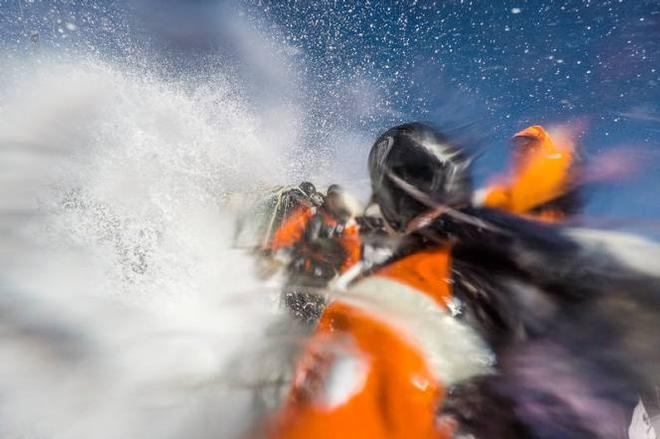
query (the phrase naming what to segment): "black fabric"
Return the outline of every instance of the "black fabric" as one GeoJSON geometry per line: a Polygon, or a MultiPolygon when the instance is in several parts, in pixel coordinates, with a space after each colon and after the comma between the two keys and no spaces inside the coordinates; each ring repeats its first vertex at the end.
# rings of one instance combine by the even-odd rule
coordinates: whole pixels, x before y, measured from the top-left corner
{"type": "Polygon", "coordinates": [[[465,217],[442,216],[428,226],[400,239],[394,253],[393,260],[423,249],[452,242],[453,297],[458,301],[457,317],[473,328],[487,341],[497,358],[496,372],[493,376],[477,377],[450,387],[440,415],[456,417],[460,424],[459,433],[480,438],[623,438],[638,396],[660,382],[660,279],[640,272],[624,264],[604,247],[588,247],[572,238],[566,228],[517,217],[500,211],[470,208],[462,211],[465,217]]]}

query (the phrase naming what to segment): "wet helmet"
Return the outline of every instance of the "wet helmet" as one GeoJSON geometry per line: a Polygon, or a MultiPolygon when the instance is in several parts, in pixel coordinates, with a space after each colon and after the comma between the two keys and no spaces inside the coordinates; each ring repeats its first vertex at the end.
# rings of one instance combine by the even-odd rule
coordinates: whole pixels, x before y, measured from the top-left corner
{"type": "Polygon", "coordinates": [[[443,205],[458,208],[469,204],[472,192],[472,187],[469,166],[470,160],[468,155],[445,135],[432,127],[422,123],[409,123],[389,129],[377,139],[369,154],[368,164],[373,194],[373,201],[378,204],[384,218],[393,229],[403,231],[412,219],[438,205],[443,205]]]}

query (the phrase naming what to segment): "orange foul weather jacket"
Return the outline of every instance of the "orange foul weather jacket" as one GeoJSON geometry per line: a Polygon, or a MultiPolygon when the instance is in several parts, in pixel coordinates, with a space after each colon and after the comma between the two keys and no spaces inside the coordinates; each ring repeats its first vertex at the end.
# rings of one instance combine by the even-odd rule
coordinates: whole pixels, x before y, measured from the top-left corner
{"type": "MultiPolygon", "coordinates": [[[[445,390],[459,381],[490,372],[494,357],[473,329],[451,316],[449,309],[452,299],[451,276],[451,249],[448,245],[419,251],[395,261],[357,282],[326,307],[314,335],[308,340],[295,372],[293,384],[284,407],[268,424],[268,437],[276,439],[384,438],[389,439],[428,438],[451,438],[455,425],[438,417],[445,390]]],[[[521,214],[528,214],[531,209],[561,194],[573,156],[571,150],[554,146],[542,127],[534,126],[516,135],[532,136],[540,141],[520,157],[508,185],[492,189],[485,204],[521,214]]]]}
{"type": "MultiPolygon", "coordinates": [[[[296,248],[303,253],[308,251],[312,252],[311,246],[306,246],[305,239],[305,232],[309,223],[315,215],[321,215],[321,220],[326,228],[337,231],[332,237],[342,249],[341,261],[333,260],[327,261],[336,266],[338,273],[343,273],[354,265],[360,260],[361,248],[358,225],[352,218],[345,223],[341,224],[329,214],[323,210],[312,207],[302,207],[291,214],[276,231],[270,244],[270,250],[275,251],[282,249],[291,249],[296,248]]],[[[306,259],[306,264],[313,264],[315,260],[323,259],[326,255],[318,254],[302,254],[306,259]]],[[[314,267],[306,267],[311,269],[314,267]]]]}
{"type": "Polygon", "coordinates": [[[482,204],[487,207],[502,209],[512,213],[531,217],[545,221],[555,221],[564,219],[565,214],[557,209],[543,207],[547,204],[566,194],[574,183],[574,173],[576,165],[576,150],[575,143],[567,137],[554,141],[542,126],[534,125],[516,133],[513,138],[518,143],[509,173],[502,181],[491,186],[481,193],[477,204],[482,204]]]}
{"type": "Polygon", "coordinates": [[[489,370],[491,357],[483,344],[470,328],[460,323],[446,311],[451,298],[450,277],[450,248],[444,248],[422,251],[396,261],[357,283],[339,299],[329,304],[323,313],[315,334],[308,341],[296,371],[293,385],[284,408],[271,423],[268,435],[273,438],[301,439],[360,438],[450,438],[454,426],[437,422],[437,410],[442,400],[446,386],[489,370]]]}

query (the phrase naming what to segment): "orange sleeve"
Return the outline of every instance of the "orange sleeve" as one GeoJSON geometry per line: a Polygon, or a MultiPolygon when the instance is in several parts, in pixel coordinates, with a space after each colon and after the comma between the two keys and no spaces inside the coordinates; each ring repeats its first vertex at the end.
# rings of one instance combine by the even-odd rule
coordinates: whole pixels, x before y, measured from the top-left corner
{"type": "Polygon", "coordinates": [[[567,138],[560,142],[555,142],[542,126],[531,126],[516,134],[514,138],[527,140],[521,150],[517,152],[509,178],[504,185],[498,185],[488,189],[484,203],[487,207],[500,208],[516,214],[528,213],[533,209],[563,195],[570,187],[572,175],[572,170],[575,160],[575,144],[567,138]]]}
{"type": "Polygon", "coordinates": [[[315,332],[305,345],[303,353],[294,375],[292,388],[282,410],[273,417],[267,433],[268,439],[333,439],[337,438],[448,439],[454,435],[437,422],[436,410],[444,395],[444,389],[416,345],[398,332],[398,328],[359,308],[338,300],[328,305],[315,332]]]}
{"type": "Polygon", "coordinates": [[[291,247],[302,238],[305,228],[309,220],[314,214],[313,209],[306,207],[302,207],[291,214],[280,226],[275,233],[269,245],[269,249],[276,251],[283,248],[291,247]]]}
{"type": "Polygon", "coordinates": [[[344,273],[354,265],[359,262],[361,255],[361,243],[359,235],[359,230],[357,224],[351,224],[346,227],[341,238],[341,244],[346,253],[346,258],[342,264],[339,272],[344,273]]]}

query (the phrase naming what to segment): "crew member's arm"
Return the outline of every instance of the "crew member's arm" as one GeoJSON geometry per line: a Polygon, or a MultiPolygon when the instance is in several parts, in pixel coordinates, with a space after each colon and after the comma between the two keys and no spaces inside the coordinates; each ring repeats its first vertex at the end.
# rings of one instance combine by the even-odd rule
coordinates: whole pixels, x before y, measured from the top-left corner
{"type": "Polygon", "coordinates": [[[279,250],[293,247],[303,236],[307,223],[314,214],[314,209],[306,207],[301,207],[290,216],[277,230],[268,246],[268,249],[274,252],[279,250]]]}
{"type": "Polygon", "coordinates": [[[555,212],[551,209],[542,209],[540,213],[534,211],[544,205],[564,196],[573,189],[573,171],[576,160],[576,153],[575,144],[567,138],[560,141],[554,141],[543,127],[537,125],[528,127],[514,136],[514,141],[518,142],[514,152],[513,165],[509,176],[503,183],[494,185],[486,189],[479,203],[486,207],[501,209],[516,214],[531,215],[539,219],[556,220],[563,216],[561,211],[555,212]]]}

